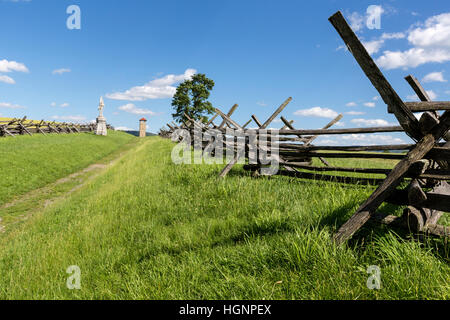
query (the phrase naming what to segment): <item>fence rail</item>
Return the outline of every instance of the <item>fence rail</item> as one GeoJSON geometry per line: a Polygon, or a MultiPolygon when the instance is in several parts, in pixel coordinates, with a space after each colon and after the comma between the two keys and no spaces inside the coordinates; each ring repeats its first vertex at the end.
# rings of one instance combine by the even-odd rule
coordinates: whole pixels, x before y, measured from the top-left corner
{"type": "MultiPolygon", "coordinates": [[[[231,118],[238,105],[233,106],[227,114],[218,109],[213,117],[205,124],[192,119],[186,114],[187,122],[180,125],[172,123],[167,125],[168,129],[161,129],[160,136],[169,137],[179,129],[189,130],[191,137],[190,143],[194,149],[200,149],[204,152],[209,151],[210,142],[194,143],[195,130],[205,132],[213,129],[221,135],[225,156],[226,149],[234,151],[234,156],[218,175],[224,178],[239,160],[238,151],[243,142],[245,149],[243,155],[248,162],[252,148],[249,137],[256,136],[256,152],[266,153],[270,150],[275,151],[280,168],[277,174],[306,179],[333,181],[343,183],[370,183],[378,186],[371,196],[360,206],[356,212],[337,232],[334,237],[336,243],[342,243],[348,239],[370,220],[389,225],[407,228],[413,232],[444,236],[450,236],[450,229],[437,224],[443,213],[450,213],[450,141],[450,102],[432,102],[418,80],[410,75],[405,78],[421,101],[413,103],[403,102],[381,72],[339,11],[328,19],[338,32],[361,68],[377,90],[388,107],[388,112],[393,113],[399,122],[399,126],[363,128],[330,129],[342,118],[341,114],[321,129],[313,130],[301,130],[294,127],[292,122],[281,116],[284,127],[279,130],[266,130],[293,98],[285,100],[266,121],[262,122],[254,115],[242,126],[231,118]],[[382,132],[404,132],[412,139],[414,143],[401,145],[353,146],[313,146],[313,142],[319,135],[367,134],[382,132]],[[347,159],[349,158],[395,160],[395,167],[378,169],[370,168],[332,167],[326,159],[347,159]],[[378,209],[384,202],[406,207],[401,217],[379,213],[378,209]],[[380,174],[383,178],[353,177],[322,174],[325,172],[345,172],[357,174],[380,174]],[[257,129],[245,129],[252,120],[257,125],[257,129]],[[312,158],[318,158],[323,166],[313,165],[312,158]],[[412,112],[424,112],[418,121],[412,112]],[[223,118],[220,125],[214,124],[214,120],[219,117],[223,118]],[[260,140],[270,138],[268,143],[260,144],[260,140]],[[439,115],[438,110],[445,110],[444,114],[439,115]],[[226,138],[234,137],[231,143],[226,138]],[[231,133],[229,129],[234,129],[235,134],[231,133]]],[[[266,166],[261,163],[243,165],[244,169],[258,172],[266,166]]]]}
{"type": "MultiPolygon", "coordinates": [[[[18,118],[0,121],[0,137],[8,137],[6,136],[14,137],[18,135],[48,134],[55,133],[55,134],[72,133],[91,132],[95,131],[96,124],[92,123],[87,124],[63,123],[56,122],[40,121],[27,120],[26,116],[20,119],[18,118]]],[[[112,125],[107,125],[107,129],[113,129],[112,125]]]]}

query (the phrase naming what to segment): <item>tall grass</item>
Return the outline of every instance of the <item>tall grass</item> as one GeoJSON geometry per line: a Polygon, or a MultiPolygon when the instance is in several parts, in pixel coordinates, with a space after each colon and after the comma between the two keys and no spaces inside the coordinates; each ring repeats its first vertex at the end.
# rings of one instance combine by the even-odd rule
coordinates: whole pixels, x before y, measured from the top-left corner
{"type": "Polygon", "coordinates": [[[373,187],[344,185],[295,179],[286,177],[254,178],[237,167],[225,180],[216,179],[221,165],[174,165],[170,158],[171,143],[156,137],[141,140],[138,146],[94,181],[65,200],[36,214],[32,218],[0,237],[0,298],[80,299],[450,299],[450,267],[440,249],[445,243],[421,242],[399,237],[393,231],[378,227],[372,231],[365,229],[346,246],[336,247],[331,240],[332,234],[373,191],[373,187]],[[81,290],[69,290],[66,286],[66,268],[75,264],[81,268],[81,290]],[[375,264],[381,268],[381,290],[367,289],[367,267],[375,264]]]}

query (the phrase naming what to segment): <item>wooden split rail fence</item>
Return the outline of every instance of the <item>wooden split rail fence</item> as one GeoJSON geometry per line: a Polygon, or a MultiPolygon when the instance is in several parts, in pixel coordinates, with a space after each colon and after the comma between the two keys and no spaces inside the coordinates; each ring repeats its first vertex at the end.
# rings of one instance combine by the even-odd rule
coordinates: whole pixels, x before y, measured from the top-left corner
{"type": "MultiPolygon", "coordinates": [[[[95,131],[96,125],[92,123],[88,124],[61,123],[44,121],[35,121],[27,120],[27,117],[20,119],[16,118],[9,120],[0,121],[0,136],[4,137],[9,136],[13,137],[17,135],[47,134],[54,133],[59,134],[66,133],[72,133],[91,132],[95,131]]],[[[108,130],[113,128],[109,125],[107,125],[108,130]]]]}
{"type": "MultiPolygon", "coordinates": [[[[276,119],[293,98],[288,98],[265,122],[261,122],[254,114],[246,124],[240,125],[231,118],[238,105],[233,106],[227,114],[218,109],[213,117],[206,123],[201,123],[186,116],[189,121],[179,126],[175,123],[167,124],[169,129],[162,129],[160,135],[168,137],[178,129],[189,129],[193,138],[195,129],[205,132],[212,129],[223,133],[223,142],[230,127],[246,137],[244,157],[249,160],[250,148],[248,136],[257,135],[257,152],[267,152],[268,147],[277,151],[277,158],[280,168],[277,174],[307,179],[316,179],[346,183],[368,183],[377,185],[376,190],[358,209],[350,219],[340,227],[333,239],[340,244],[347,240],[369,221],[374,221],[389,225],[406,228],[415,233],[425,233],[440,236],[449,236],[450,229],[437,224],[442,214],[450,212],[450,141],[450,102],[432,102],[417,79],[410,75],[405,78],[422,102],[403,102],[384,76],[344,18],[340,11],[328,19],[341,37],[365,74],[379,93],[381,97],[388,107],[388,112],[394,114],[400,126],[336,129],[332,128],[343,116],[338,116],[320,130],[302,130],[294,127],[293,122],[281,116],[284,127],[279,130],[268,129],[269,125],[276,119]],[[388,132],[404,132],[413,140],[410,144],[394,145],[328,146],[316,146],[312,144],[316,138],[322,135],[339,135],[385,133],[388,132]],[[360,168],[331,166],[326,159],[349,159],[347,158],[396,160],[394,168],[360,168]],[[377,210],[384,202],[405,207],[402,217],[381,213],[377,210]],[[355,177],[328,175],[323,172],[342,172],[362,174],[377,174],[384,175],[380,178],[355,177]],[[259,145],[260,140],[271,135],[277,137],[264,146],[259,145]],[[258,129],[245,129],[252,120],[258,129]],[[320,159],[320,165],[313,165],[312,158],[320,159]],[[214,124],[214,120],[220,117],[223,121],[218,125],[214,124]],[[415,117],[414,112],[423,112],[419,120],[415,117]],[[440,110],[446,111],[439,115],[440,110]]],[[[218,176],[225,177],[240,158],[236,153],[218,176]]],[[[261,163],[243,165],[245,169],[257,172],[264,167],[261,163]]],[[[235,143],[224,142],[224,149],[231,148],[237,152],[237,139],[235,143]]],[[[192,147],[205,149],[209,144],[208,141],[196,146],[192,137],[192,147]]]]}

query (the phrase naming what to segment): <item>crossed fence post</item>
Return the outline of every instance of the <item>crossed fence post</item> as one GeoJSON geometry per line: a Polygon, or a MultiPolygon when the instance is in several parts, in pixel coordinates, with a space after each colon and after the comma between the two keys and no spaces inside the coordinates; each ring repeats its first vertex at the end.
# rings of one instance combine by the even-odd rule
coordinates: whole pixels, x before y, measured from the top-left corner
{"type": "Polygon", "coordinates": [[[417,142],[416,146],[398,163],[383,182],[367,200],[359,207],[357,211],[338,231],[334,237],[335,242],[339,244],[347,240],[367,222],[371,218],[375,215],[377,209],[395,190],[395,188],[399,185],[410,168],[414,163],[422,159],[432,150],[435,145],[446,133],[450,127],[450,111],[446,111],[439,119],[439,123],[431,129],[425,136],[420,128],[419,122],[394,90],[386,79],[343,17],[340,11],[338,12],[329,19],[342,38],[364,72],[369,79],[378,91],[383,100],[391,109],[407,134],[417,142]]]}
{"type": "MultiPolygon", "coordinates": [[[[262,129],[266,129],[270,124],[282,111],[292,100],[290,96],[266,121],[265,123],[260,125],[260,123],[256,118],[255,116],[252,116],[253,119],[257,125],[258,125],[260,130],[262,129]]],[[[232,168],[238,161],[240,156],[236,155],[224,168],[224,169],[220,172],[219,177],[224,178],[232,168]]],[[[218,110],[217,111],[219,112],[223,119],[228,121],[239,129],[244,130],[236,123],[232,123],[235,121],[233,121],[228,117],[218,110]]]]}
{"type": "MultiPolygon", "coordinates": [[[[436,225],[443,213],[442,211],[425,208],[421,208],[419,209],[413,206],[409,206],[405,211],[406,216],[413,216],[417,222],[415,224],[417,231],[421,231],[431,225],[436,225]]],[[[425,111],[419,120],[419,124],[423,134],[427,134],[433,127],[439,124],[439,115],[437,111],[425,111]]],[[[414,203],[417,199],[421,199],[417,203],[420,207],[420,203],[427,200],[427,196],[421,187],[420,179],[414,179],[409,188],[409,194],[410,202],[414,203]]],[[[411,75],[408,75],[405,79],[410,85],[422,102],[431,102],[430,97],[417,79],[411,75]]],[[[441,181],[433,186],[432,192],[450,194],[450,185],[445,181],[441,181]]],[[[448,161],[436,161],[441,168],[448,169],[449,165],[448,161]]],[[[446,142],[443,147],[450,147],[450,142],[446,142]]],[[[443,136],[448,141],[449,137],[443,136]]],[[[432,165],[427,167],[434,167],[432,165]]]]}
{"type": "MultiPolygon", "coordinates": [[[[343,116],[344,115],[340,114],[337,117],[332,120],[332,121],[322,128],[322,130],[324,130],[328,129],[341,120],[343,116]]],[[[304,143],[305,146],[307,146],[311,144],[316,138],[317,140],[318,135],[314,135],[316,136],[313,136],[306,141],[304,143]]],[[[297,130],[283,117],[281,117],[281,119],[289,129],[293,130],[297,130]]],[[[329,164],[323,157],[319,157],[319,160],[324,164],[327,166],[329,166],[329,164]]],[[[302,136],[300,135],[296,135],[301,139],[302,139],[302,136]]]]}

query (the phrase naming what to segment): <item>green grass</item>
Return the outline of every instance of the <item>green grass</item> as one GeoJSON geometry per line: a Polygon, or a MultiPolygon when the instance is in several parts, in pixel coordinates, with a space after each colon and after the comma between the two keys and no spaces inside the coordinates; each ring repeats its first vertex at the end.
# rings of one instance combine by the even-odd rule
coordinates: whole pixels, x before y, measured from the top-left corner
{"type": "Polygon", "coordinates": [[[346,246],[336,247],[331,240],[332,234],[373,191],[373,187],[309,181],[285,177],[253,178],[237,166],[225,180],[216,179],[221,165],[174,165],[170,158],[172,142],[155,137],[143,139],[119,161],[81,189],[47,208],[39,211],[26,221],[6,230],[0,237],[0,299],[39,299],[450,299],[450,268],[448,264],[448,249],[444,241],[431,239],[423,242],[398,236],[392,230],[381,227],[363,230],[346,246]],[[70,290],[66,288],[67,268],[74,264],[81,268],[81,290],[70,290]],[[381,267],[381,290],[369,290],[366,285],[368,275],[366,271],[371,264],[381,267]]]}
{"type": "Polygon", "coordinates": [[[51,135],[40,135],[0,138],[0,206],[5,203],[25,193],[48,184],[86,167],[90,164],[101,159],[123,145],[136,138],[122,132],[110,131],[107,137],[95,135],[91,133],[51,135]]]}

